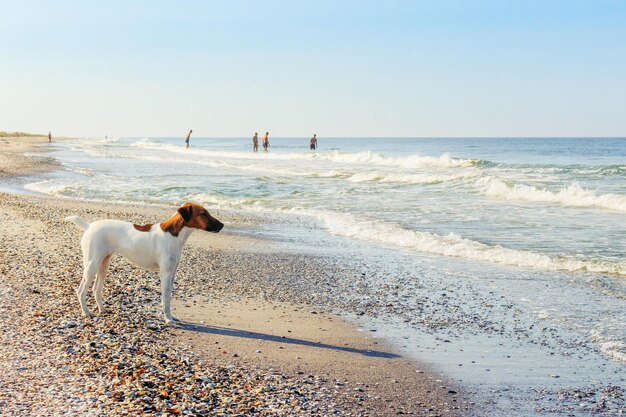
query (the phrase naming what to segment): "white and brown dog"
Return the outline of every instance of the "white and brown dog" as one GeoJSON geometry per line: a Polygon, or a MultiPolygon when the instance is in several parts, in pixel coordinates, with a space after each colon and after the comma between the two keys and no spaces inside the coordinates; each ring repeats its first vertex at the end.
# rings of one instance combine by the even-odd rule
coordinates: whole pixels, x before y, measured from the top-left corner
{"type": "Polygon", "coordinates": [[[77,293],[84,316],[88,318],[93,316],[86,303],[87,292],[93,281],[93,292],[100,314],[105,311],[102,299],[102,288],[112,256],[117,253],[122,255],[141,268],[160,272],[163,314],[167,323],[173,322],[170,305],[173,283],[183,247],[192,232],[196,229],[217,233],[223,228],[223,224],[211,216],[205,208],[193,203],[184,203],[172,217],[156,226],[150,224],[141,226],[118,220],[102,220],[89,223],[77,216],[70,216],[64,219],[77,224],[84,232],[81,242],[84,269],[82,281],[77,293]]]}

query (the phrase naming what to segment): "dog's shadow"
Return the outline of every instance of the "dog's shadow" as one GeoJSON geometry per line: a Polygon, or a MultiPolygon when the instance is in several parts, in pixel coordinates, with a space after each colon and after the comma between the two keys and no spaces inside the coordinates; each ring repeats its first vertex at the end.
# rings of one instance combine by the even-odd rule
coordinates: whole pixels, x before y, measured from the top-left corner
{"type": "Polygon", "coordinates": [[[251,339],[258,339],[266,341],[284,344],[290,344],[323,349],[327,349],[349,353],[359,354],[364,356],[387,359],[391,359],[400,358],[401,356],[393,353],[381,351],[364,349],[360,349],[323,343],[300,339],[263,333],[247,331],[239,329],[222,327],[201,325],[194,323],[183,321],[176,322],[176,328],[187,331],[208,334],[251,339]]]}

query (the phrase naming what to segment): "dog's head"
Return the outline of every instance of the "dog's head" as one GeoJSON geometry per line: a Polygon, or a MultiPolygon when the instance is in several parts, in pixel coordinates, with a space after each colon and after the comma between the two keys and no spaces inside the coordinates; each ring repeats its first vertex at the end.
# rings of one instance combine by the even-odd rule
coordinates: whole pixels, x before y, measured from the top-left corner
{"type": "Polygon", "coordinates": [[[215,233],[217,233],[225,226],[220,221],[211,216],[207,210],[203,206],[193,203],[184,203],[177,211],[181,216],[184,222],[184,226],[190,227],[215,233]]]}

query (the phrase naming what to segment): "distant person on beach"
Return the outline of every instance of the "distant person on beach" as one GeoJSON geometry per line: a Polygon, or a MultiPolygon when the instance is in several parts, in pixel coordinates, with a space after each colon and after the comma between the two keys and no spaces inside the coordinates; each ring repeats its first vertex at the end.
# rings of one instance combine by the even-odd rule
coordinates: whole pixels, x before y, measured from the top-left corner
{"type": "Polygon", "coordinates": [[[268,133],[267,131],[262,140],[263,140],[263,147],[265,151],[267,151],[269,147],[269,131],[268,133]]]}
{"type": "Polygon", "coordinates": [[[314,134],[312,138],[310,140],[310,148],[311,150],[315,150],[317,147],[317,141],[316,134],[314,134]]]}
{"type": "Polygon", "coordinates": [[[51,143],[52,137],[50,130],[48,135],[49,143],[51,143]]]}
{"type": "Polygon", "coordinates": [[[253,147],[253,151],[256,152],[258,151],[258,132],[255,132],[255,133],[252,139],[253,147]]]}
{"type": "Polygon", "coordinates": [[[191,130],[189,130],[188,134],[187,134],[185,142],[186,144],[186,148],[189,148],[190,137],[193,131],[191,130]]]}

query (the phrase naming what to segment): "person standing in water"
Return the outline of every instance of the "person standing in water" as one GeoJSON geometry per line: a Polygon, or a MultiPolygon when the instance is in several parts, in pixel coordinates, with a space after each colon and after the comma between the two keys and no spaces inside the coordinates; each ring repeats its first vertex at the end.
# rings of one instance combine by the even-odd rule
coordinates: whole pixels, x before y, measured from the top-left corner
{"type": "Polygon", "coordinates": [[[256,152],[258,151],[258,132],[255,132],[255,133],[252,139],[253,147],[253,151],[256,152]]]}
{"type": "Polygon", "coordinates": [[[52,137],[50,130],[48,134],[49,143],[51,143],[52,137]]]}
{"type": "Polygon", "coordinates": [[[186,144],[186,148],[189,148],[190,137],[193,131],[191,130],[189,130],[188,134],[187,134],[185,142],[186,144]]]}
{"type": "Polygon", "coordinates": [[[316,134],[314,134],[312,138],[310,140],[310,149],[313,150],[317,149],[317,141],[316,134]]]}
{"type": "Polygon", "coordinates": [[[269,147],[269,132],[266,132],[266,133],[263,138],[263,147],[265,151],[267,151],[269,147]]]}

